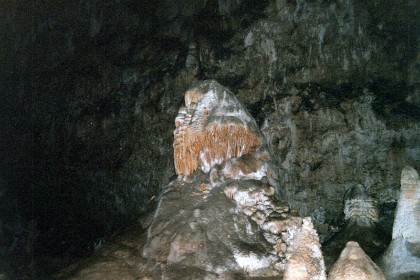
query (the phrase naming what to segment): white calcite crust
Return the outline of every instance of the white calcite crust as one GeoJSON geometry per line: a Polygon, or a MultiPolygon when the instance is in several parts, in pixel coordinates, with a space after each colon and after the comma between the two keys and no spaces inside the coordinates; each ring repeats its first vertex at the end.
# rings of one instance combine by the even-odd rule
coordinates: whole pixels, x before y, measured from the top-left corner
{"type": "Polygon", "coordinates": [[[375,199],[371,198],[366,192],[366,191],[362,185],[356,185],[348,191],[345,198],[344,207],[345,220],[350,221],[356,223],[360,226],[364,226],[368,227],[373,225],[378,222],[378,211],[375,199]]]}

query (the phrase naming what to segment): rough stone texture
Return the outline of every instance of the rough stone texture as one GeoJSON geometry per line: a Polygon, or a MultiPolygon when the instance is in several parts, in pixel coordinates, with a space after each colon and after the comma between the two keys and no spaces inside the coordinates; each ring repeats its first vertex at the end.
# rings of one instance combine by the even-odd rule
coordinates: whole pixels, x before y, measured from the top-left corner
{"type": "Polygon", "coordinates": [[[391,243],[381,260],[381,266],[388,280],[389,279],[415,279],[420,277],[420,188],[420,182],[418,172],[411,167],[407,166],[402,170],[401,177],[401,191],[397,207],[395,218],[391,243]]]}
{"type": "Polygon", "coordinates": [[[314,229],[310,218],[305,218],[301,227],[297,229],[293,228],[288,229],[289,234],[294,237],[290,239],[290,243],[286,253],[286,262],[287,262],[283,279],[286,280],[295,280],[316,279],[321,280],[326,278],[324,261],[320,247],[319,239],[318,235],[314,229]]]}
{"type": "Polygon", "coordinates": [[[337,209],[341,209],[342,198],[349,188],[358,184],[363,184],[368,192],[374,194],[378,200],[378,204],[394,202],[398,191],[395,180],[398,176],[395,167],[404,165],[404,160],[411,162],[419,162],[416,154],[410,154],[411,149],[417,149],[418,123],[408,123],[405,128],[401,127],[397,129],[387,127],[385,123],[377,118],[372,109],[372,95],[366,92],[352,101],[343,100],[339,101],[327,96],[320,99],[310,96],[306,89],[301,91],[296,89],[288,92],[289,96],[284,97],[273,95],[272,100],[267,106],[268,114],[262,124],[262,129],[277,160],[285,171],[286,175],[281,177],[281,185],[285,186],[286,197],[292,207],[299,209],[300,215],[311,215],[316,225],[327,223],[337,216],[337,209]],[[326,103],[337,102],[334,108],[330,108],[326,103]]]}
{"type": "Polygon", "coordinates": [[[328,280],[385,280],[385,276],[379,268],[369,257],[362,249],[357,242],[349,241],[346,246],[341,253],[339,258],[334,264],[328,275],[328,280]]]}
{"type": "Polygon", "coordinates": [[[281,193],[302,216],[310,216],[323,241],[341,221],[343,195],[354,185],[363,184],[367,193],[377,199],[379,223],[383,225],[383,232],[390,234],[398,192],[400,170],[407,164],[419,170],[419,87],[418,16],[417,1],[318,1],[254,0],[192,1],[188,0],[155,2],[138,0],[114,1],[37,1],[13,0],[2,4],[0,19],[2,48],[0,52],[0,90],[2,94],[0,105],[0,176],[5,178],[6,192],[0,197],[3,217],[1,222],[5,237],[0,245],[0,257],[12,267],[11,274],[18,277],[25,275],[47,277],[61,265],[90,253],[101,240],[131,223],[141,214],[153,210],[153,199],[174,177],[172,139],[173,121],[183,100],[183,94],[195,80],[216,79],[238,95],[263,130],[274,159],[285,170],[279,178],[281,193]]]}
{"type": "MultiPolygon", "coordinates": [[[[223,189],[200,190],[204,178],[197,178],[191,183],[185,183],[175,182],[162,197],[152,224],[148,232],[148,239],[143,251],[143,257],[176,266],[182,266],[188,268],[195,268],[202,271],[218,275],[228,273],[234,273],[243,275],[264,277],[281,275],[281,269],[275,266],[281,264],[281,258],[275,251],[272,245],[263,237],[263,232],[251,218],[242,211],[236,209],[236,205],[223,193],[223,189]],[[179,215],[172,214],[175,209],[179,215]]],[[[265,187],[253,182],[246,183],[257,192],[265,187]]],[[[255,206],[255,200],[242,200],[255,206]]],[[[184,275],[178,275],[181,279],[184,275]]]]}
{"type": "MultiPolygon", "coordinates": [[[[367,73],[372,76],[380,76],[386,79],[394,79],[398,80],[409,74],[402,64],[401,58],[391,56],[382,58],[381,53],[388,47],[394,50],[411,44],[410,31],[401,32],[396,44],[389,43],[382,35],[389,32],[392,25],[389,21],[391,18],[398,21],[400,32],[416,15],[411,11],[412,19],[408,15],[399,17],[395,14],[379,19],[374,16],[383,13],[385,2],[362,3],[355,1],[333,1],[329,2],[295,1],[278,0],[275,4],[268,7],[269,18],[265,19],[249,28],[243,42],[247,50],[245,63],[263,63],[267,78],[275,80],[279,83],[302,83],[316,81],[324,83],[330,81],[334,82],[353,79],[355,75],[363,78],[367,73]],[[394,71],[398,68],[404,71],[399,74],[394,71]],[[307,38],[304,42],[298,43],[301,38],[307,38]]],[[[407,54],[412,59],[416,56],[415,43],[407,54]]],[[[408,9],[415,2],[406,2],[404,9],[408,9]]]]}

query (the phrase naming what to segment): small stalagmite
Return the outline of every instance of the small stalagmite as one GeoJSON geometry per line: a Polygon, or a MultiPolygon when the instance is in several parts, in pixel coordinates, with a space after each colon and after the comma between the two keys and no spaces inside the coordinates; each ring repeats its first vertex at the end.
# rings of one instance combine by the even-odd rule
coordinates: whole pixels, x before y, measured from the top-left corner
{"type": "Polygon", "coordinates": [[[392,240],[384,255],[381,260],[380,264],[385,274],[387,279],[393,280],[406,279],[420,279],[420,182],[418,173],[414,168],[407,166],[402,170],[401,177],[401,191],[397,206],[393,227],[392,240]]]}
{"type": "Polygon", "coordinates": [[[349,241],[346,246],[341,253],[340,257],[335,263],[329,273],[328,278],[330,280],[385,280],[384,275],[378,267],[362,249],[357,242],[349,241]]]}
{"type": "Polygon", "coordinates": [[[402,170],[401,179],[401,191],[394,222],[392,238],[394,239],[398,238],[402,238],[412,242],[420,243],[420,186],[419,175],[415,169],[407,166],[402,170]]]}
{"type": "Polygon", "coordinates": [[[319,238],[314,228],[310,217],[303,218],[302,226],[296,228],[290,227],[288,230],[289,233],[293,231],[292,237],[288,241],[289,245],[287,249],[286,256],[287,262],[284,274],[284,280],[305,280],[309,279],[320,280],[325,280],[325,266],[324,261],[320,247],[319,238]]]}

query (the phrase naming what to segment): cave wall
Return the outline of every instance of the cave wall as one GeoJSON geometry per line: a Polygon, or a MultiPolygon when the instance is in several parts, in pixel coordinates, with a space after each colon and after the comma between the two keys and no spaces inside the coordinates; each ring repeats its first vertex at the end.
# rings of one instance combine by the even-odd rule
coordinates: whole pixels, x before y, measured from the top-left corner
{"type": "MultiPolygon", "coordinates": [[[[133,222],[140,214],[154,209],[153,198],[175,173],[173,165],[173,122],[186,90],[194,81],[211,78],[230,88],[252,113],[266,137],[274,157],[283,170],[279,191],[301,215],[311,215],[321,233],[341,215],[344,192],[352,186],[361,182],[382,207],[384,222],[388,231],[399,190],[399,173],[406,163],[419,169],[419,91],[418,18],[415,1],[329,1],[299,0],[233,1],[229,0],[189,1],[86,1],[45,1],[30,4],[26,1],[8,1],[0,12],[1,39],[5,47],[0,53],[2,86],[0,154],[2,159],[0,172],[2,211],[7,213],[1,221],[4,248],[10,248],[15,240],[21,240],[12,251],[42,255],[48,246],[55,247],[55,254],[70,258],[90,251],[98,239],[133,222]],[[16,219],[25,230],[19,232],[16,219]]],[[[26,262],[19,257],[15,262],[26,262]]]]}

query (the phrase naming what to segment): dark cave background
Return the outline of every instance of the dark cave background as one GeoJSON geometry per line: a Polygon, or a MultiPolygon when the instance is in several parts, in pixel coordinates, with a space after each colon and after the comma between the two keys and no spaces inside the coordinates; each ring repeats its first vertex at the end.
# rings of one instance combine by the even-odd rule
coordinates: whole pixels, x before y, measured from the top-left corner
{"type": "Polygon", "coordinates": [[[401,1],[277,0],[252,1],[206,0],[159,1],[131,0],[96,1],[92,0],[70,1],[3,1],[0,10],[0,134],[0,274],[12,275],[12,279],[46,279],[68,264],[90,254],[110,236],[136,222],[137,218],[154,210],[154,197],[174,176],[172,148],[174,118],[183,101],[183,94],[195,80],[215,79],[232,90],[245,104],[262,128],[273,130],[269,142],[276,159],[288,174],[282,183],[285,196],[302,215],[314,215],[318,231],[340,220],[343,195],[350,185],[362,182],[379,203],[383,225],[389,236],[392,228],[392,217],[399,186],[399,172],[406,163],[419,170],[420,149],[418,141],[419,101],[418,4],[412,0],[401,1]],[[350,133],[361,128],[369,143],[350,137],[345,146],[359,148],[342,157],[347,159],[335,176],[333,165],[339,159],[328,155],[340,151],[337,145],[309,158],[302,150],[327,132],[350,133]],[[282,117],[287,113],[299,131],[307,131],[306,120],[311,118],[320,125],[310,137],[302,134],[292,136],[282,117]],[[370,107],[356,119],[349,114],[355,101],[370,107]],[[333,112],[341,121],[324,125],[324,119],[334,119],[333,112]],[[293,164],[288,164],[288,153],[295,148],[293,164]]]}

